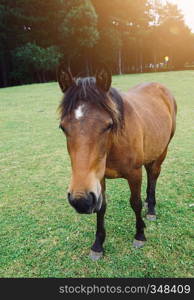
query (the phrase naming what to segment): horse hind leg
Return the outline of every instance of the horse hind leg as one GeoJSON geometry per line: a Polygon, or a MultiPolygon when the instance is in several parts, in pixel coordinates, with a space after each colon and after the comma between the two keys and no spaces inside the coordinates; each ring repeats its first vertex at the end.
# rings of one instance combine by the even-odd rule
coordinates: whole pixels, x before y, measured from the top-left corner
{"type": "Polygon", "coordinates": [[[166,156],[167,152],[167,147],[166,149],[163,153],[158,159],[153,162],[149,164],[145,165],[145,167],[147,174],[147,191],[146,189],[147,197],[145,202],[145,206],[146,206],[148,210],[147,212],[147,216],[146,216],[148,220],[152,221],[156,220],[156,213],[155,209],[156,203],[155,193],[157,180],[160,174],[161,170],[161,166],[166,156]]]}

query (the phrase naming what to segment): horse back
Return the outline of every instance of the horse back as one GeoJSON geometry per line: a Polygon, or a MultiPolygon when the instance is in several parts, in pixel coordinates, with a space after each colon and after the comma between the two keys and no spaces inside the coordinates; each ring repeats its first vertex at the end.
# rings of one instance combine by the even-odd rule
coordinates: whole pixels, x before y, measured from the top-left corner
{"type": "Polygon", "coordinates": [[[151,83],[146,83],[140,84],[132,88],[128,91],[128,97],[130,98],[130,102],[131,104],[135,103],[135,107],[139,103],[141,107],[144,106],[144,110],[148,109],[149,108],[151,112],[154,107],[160,107],[160,109],[164,103],[168,110],[172,116],[174,115],[176,116],[177,111],[177,107],[175,99],[171,92],[168,88],[161,84],[156,82],[149,82],[151,83]]]}
{"type": "Polygon", "coordinates": [[[129,91],[126,95],[126,106],[130,105],[133,117],[128,114],[126,117],[126,123],[131,125],[128,126],[130,133],[131,139],[134,139],[135,131],[139,137],[138,147],[137,147],[142,154],[144,163],[157,159],[163,152],[167,147],[171,139],[174,134],[176,125],[176,115],[177,109],[176,102],[172,94],[166,87],[161,84],[157,83],[145,83],[137,86],[129,90],[129,91]]]}

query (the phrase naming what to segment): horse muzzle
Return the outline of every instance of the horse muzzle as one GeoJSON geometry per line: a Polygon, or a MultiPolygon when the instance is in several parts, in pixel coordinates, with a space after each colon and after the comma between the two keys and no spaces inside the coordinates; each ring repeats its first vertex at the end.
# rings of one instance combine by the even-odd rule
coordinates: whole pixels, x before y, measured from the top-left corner
{"type": "Polygon", "coordinates": [[[102,198],[101,194],[99,198],[96,197],[95,193],[91,192],[81,197],[72,197],[74,196],[70,193],[68,193],[68,200],[70,204],[78,213],[83,214],[91,214],[99,211],[101,207],[102,203],[102,198]]]}

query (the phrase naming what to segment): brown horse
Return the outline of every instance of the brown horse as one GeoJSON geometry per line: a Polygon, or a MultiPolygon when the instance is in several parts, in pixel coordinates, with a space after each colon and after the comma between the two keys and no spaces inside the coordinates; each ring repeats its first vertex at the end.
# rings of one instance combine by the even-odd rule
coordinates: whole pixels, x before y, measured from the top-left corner
{"type": "Polygon", "coordinates": [[[91,257],[95,260],[101,257],[103,253],[103,243],[105,239],[104,217],[106,208],[105,191],[105,178],[124,178],[128,181],[131,192],[130,202],[136,217],[136,231],[134,243],[134,247],[142,247],[146,240],[144,233],[145,225],[141,215],[142,206],[141,197],[142,169],[144,165],[147,173],[147,219],[152,220],[156,219],[155,204],[155,193],[156,183],[161,169],[161,165],[166,156],[169,143],[175,132],[176,102],[169,90],[159,83],[146,83],[138,85],[126,93],[122,93],[111,87],[111,74],[105,67],[98,71],[95,77],[73,79],[72,74],[61,66],[58,70],[58,80],[64,96],[59,108],[61,120],[60,127],[65,133],[67,140],[67,148],[71,159],[72,175],[68,193],[68,200],[78,213],[97,213],[97,225],[96,238],[91,250],[91,257]]]}

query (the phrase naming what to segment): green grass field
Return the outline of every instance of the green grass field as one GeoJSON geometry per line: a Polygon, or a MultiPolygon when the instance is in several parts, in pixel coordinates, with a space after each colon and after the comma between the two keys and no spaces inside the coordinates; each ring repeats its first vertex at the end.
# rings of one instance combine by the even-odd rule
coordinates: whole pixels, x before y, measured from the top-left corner
{"type": "MultiPolygon", "coordinates": [[[[0,201],[0,277],[193,277],[193,253],[192,226],[193,208],[188,205],[194,203],[192,198],[193,190],[194,169],[192,136],[194,115],[194,70],[177,72],[114,76],[113,81],[113,86],[125,90],[138,83],[146,81],[158,81],[169,87],[177,99],[178,109],[177,132],[171,144],[158,182],[157,195],[157,209],[158,217],[156,222],[146,221],[146,231],[147,243],[143,249],[134,250],[132,244],[135,228],[135,217],[128,200],[130,195],[127,183],[123,179],[107,181],[108,207],[106,217],[107,238],[105,244],[105,257],[97,262],[92,262],[88,256],[90,248],[94,240],[95,226],[95,215],[78,215],[67,203],[66,194],[71,172],[70,163],[63,134],[58,128],[59,121],[56,110],[61,98],[61,93],[57,83],[37,84],[0,89],[0,98],[0,201]]],[[[142,199],[145,199],[145,186],[146,182],[145,175],[142,190],[142,199]]]]}

